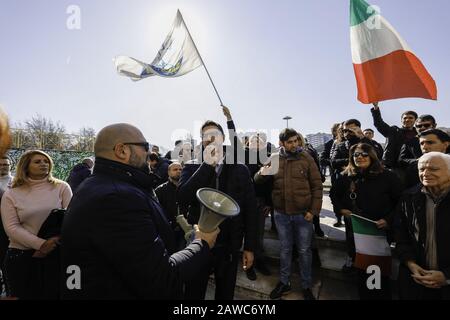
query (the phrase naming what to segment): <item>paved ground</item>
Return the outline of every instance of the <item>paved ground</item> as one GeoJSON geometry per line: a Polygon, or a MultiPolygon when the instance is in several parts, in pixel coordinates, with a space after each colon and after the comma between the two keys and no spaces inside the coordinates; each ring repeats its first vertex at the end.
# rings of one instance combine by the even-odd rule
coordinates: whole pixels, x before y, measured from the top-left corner
{"type": "MultiPolygon", "coordinates": [[[[319,252],[321,267],[318,266],[318,259],[314,261],[315,266],[313,269],[313,294],[320,300],[349,300],[358,299],[357,291],[354,279],[350,276],[342,274],[341,269],[346,259],[345,244],[345,227],[337,228],[333,226],[336,220],[328,194],[328,190],[324,190],[323,209],[320,215],[321,227],[325,234],[324,238],[315,238],[314,246],[319,248],[319,252]]],[[[276,231],[272,230],[270,216],[266,220],[266,230],[264,244],[268,264],[272,272],[272,276],[264,276],[258,273],[258,277],[256,281],[249,281],[240,265],[238,274],[235,295],[235,300],[264,300],[269,299],[269,294],[278,282],[279,262],[279,243],[276,231]]],[[[291,292],[283,297],[284,300],[302,300],[303,296],[301,292],[298,263],[293,261],[293,274],[291,278],[292,289],[291,292]]],[[[212,277],[211,279],[207,294],[207,299],[212,300],[214,297],[214,282],[212,277]]]]}

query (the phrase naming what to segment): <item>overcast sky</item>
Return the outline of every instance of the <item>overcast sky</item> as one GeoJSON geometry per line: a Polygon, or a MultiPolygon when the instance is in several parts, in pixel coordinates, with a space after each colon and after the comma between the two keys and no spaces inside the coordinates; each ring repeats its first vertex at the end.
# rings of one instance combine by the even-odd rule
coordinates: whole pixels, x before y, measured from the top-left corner
{"type": "MultiPolygon", "coordinates": [[[[140,128],[149,142],[169,147],[187,130],[197,134],[199,124],[208,118],[225,123],[217,98],[202,67],[180,78],[168,79],[154,77],[135,83],[116,74],[112,59],[117,55],[128,55],[147,62],[152,61],[171,27],[178,7],[181,11],[225,104],[230,107],[237,126],[246,130],[263,129],[276,132],[286,124],[282,119],[286,114],[294,118],[289,124],[303,133],[328,132],[332,124],[351,118],[359,118],[365,127],[373,127],[369,107],[358,102],[350,49],[349,30],[349,0],[343,0],[229,0],[225,1],[213,0],[41,0],[37,1],[0,0],[0,101],[13,122],[22,121],[38,113],[61,123],[72,133],[86,125],[98,130],[111,123],[128,122],[140,128]],[[66,27],[68,5],[77,5],[81,11],[81,30],[71,30],[66,27]]],[[[381,9],[381,13],[404,38],[437,82],[439,100],[405,99],[381,103],[382,113],[387,123],[398,124],[402,111],[410,109],[435,115],[440,126],[450,127],[450,63],[449,20],[450,1],[373,0],[381,9]]],[[[379,141],[385,140],[376,132],[379,141]]]]}

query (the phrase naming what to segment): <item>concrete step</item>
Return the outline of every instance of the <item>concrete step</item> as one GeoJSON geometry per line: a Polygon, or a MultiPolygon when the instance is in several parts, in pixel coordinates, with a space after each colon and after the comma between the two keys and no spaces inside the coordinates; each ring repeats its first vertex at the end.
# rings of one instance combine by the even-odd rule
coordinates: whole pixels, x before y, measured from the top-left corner
{"type": "MultiPolygon", "coordinates": [[[[274,266],[268,266],[272,273],[270,276],[264,276],[257,272],[257,279],[254,281],[249,280],[240,265],[237,277],[235,295],[235,300],[270,300],[270,293],[276,286],[279,280],[278,269],[274,266]]],[[[312,291],[317,300],[351,300],[358,299],[357,290],[355,281],[343,281],[328,277],[318,268],[313,268],[313,284],[312,291]]],[[[293,264],[293,272],[290,280],[292,288],[290,292],[282,297],[282,300],[303,300],[302,289],[300,285],[300,277],[297,269],[293,264]]],[[[206,298],[208,300],[213,300],[215,287],[214,284],[214,277],[212,276],[209,283],[206,298]]]]}

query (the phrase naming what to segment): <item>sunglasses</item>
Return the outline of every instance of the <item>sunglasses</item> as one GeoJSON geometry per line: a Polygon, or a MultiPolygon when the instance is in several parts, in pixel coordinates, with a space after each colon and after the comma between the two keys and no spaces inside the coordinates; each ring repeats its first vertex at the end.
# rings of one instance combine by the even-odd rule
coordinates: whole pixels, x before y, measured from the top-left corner
{"type": "Polygon", "coordinates": [[[126,143],[122,143],[125,145],[131,145],[140,146],[144,148],[146,152],[148,152],[150,148],[150,146],[148,142],[128,142],[126,143]]]}
{"type": "Polygon", "coordinates": [[[353,155],[354,158],[359,158],[357,157],[361,156],[365,158],[369,156],[370,155],[366,152],[355,152],[353,155]]]}
{"type": "Polygon", "coordinates": [[[343,131],[342,129],[343,133],[353,133],[353,130],[347,129],[343,129],[343,131]]]}
{"type": "Polygon", "coordinates": [[[419,129],[424,128],[431,128],[432,126],[433,125],[428,123],[426,124],[418,124],[414,126],[419,129]]]}

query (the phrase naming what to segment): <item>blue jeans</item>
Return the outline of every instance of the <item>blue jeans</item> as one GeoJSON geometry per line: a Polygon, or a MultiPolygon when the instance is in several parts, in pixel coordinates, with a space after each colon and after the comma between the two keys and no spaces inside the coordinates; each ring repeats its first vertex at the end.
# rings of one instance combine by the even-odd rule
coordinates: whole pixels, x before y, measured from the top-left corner
{"type": "Polygon", "coordinates": [[[303,215],[288,215],[275,211],[274,216],[281,247],[280,254],[280,281],[285,284],[288,284],[291,273],[292,253],[294,239],[298,250],[299,256],[299,264],[301,280],[301,284],[303,289],[311,288],[312,284],[312,253],[311,249],[313,230],[312,222],[306,221],[303,215]]]}

